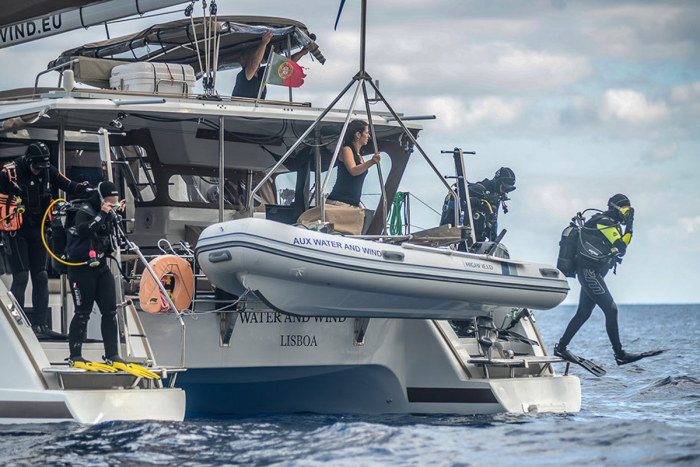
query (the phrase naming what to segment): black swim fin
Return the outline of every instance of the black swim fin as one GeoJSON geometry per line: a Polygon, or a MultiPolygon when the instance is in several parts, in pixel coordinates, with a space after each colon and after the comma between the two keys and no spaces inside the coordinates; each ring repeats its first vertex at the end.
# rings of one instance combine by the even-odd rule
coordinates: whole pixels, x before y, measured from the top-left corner
{"type": "Polygon", "coordinates": [[[560,348],[559,344],[556,344],[554,348],[554,354],[565,360],[578,365],[598,377],[602,377],[606,374],[606,370],[591,361],[576,355],[564,347],[560,348]]]}
{"type": "Polygon", "coordinates": [[[659,355],[665,351],[663,350],[648,351],[639,354],[629,353],[623,349],[615,354],[615,359],[618,366],[634,362],[645,358],[659,355]]]}

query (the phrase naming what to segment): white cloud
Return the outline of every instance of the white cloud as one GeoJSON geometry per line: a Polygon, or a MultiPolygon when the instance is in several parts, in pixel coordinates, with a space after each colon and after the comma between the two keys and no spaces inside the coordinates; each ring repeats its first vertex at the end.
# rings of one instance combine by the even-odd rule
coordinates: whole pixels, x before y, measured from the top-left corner
{"type": "Polygon", "coordinates": [[[682,231],[688,234],[692,234],[696,232],[700,232],[700,216],[692,218],[680,218],[678,222],[680,227],[681,227],[682,231]]]}
{"type": "Polygon", "coordinates": [[[584,26],[579,30],[588,43],[594,45],[596,55],[614,57],[626,61],[649,60],[667,61],[671,59],[683,59],[692,55],[697,49],[695,42],[683,34],[694,21],[691,11],[680,6],[661,4],[626,4],[617,6],[613,1],[601,7],[594,7],[587,11],[583,11],[580,23],[584,26]]]}
{"type": "Polygon", "coordinates": [[[646,162],[651,163],[659,163],[667,161],[673,159],[676,155],[679,147],[678,143],[675,142],[668,145],[656,145],[652,147],[646,152],[642,155],[641,159],[646,162]]]}
{"type": "Polygon", "coordinates": [[[605,92],[602,105],[600,112],[600,116],[603,121],[619,120],[634,124],[642,124],[655,122],[663,119],[667,117],[669,113],[666,103],[662,101],[656,102],[649,102],[644,94],[632,90],[624,89],[610,89],[605,92]]]}
{"type": "Polygon", "coordinates": [[[531,188],[527,192],[532,205],[537,206],[550,213],[552,218],[557,219],[563,219],[570,218],[577,212],[591,206],[604,206],[608,200],[602,198],[596,197],[583,198],[574,196],[571,191],[569,185],[562,183],[551,183],[547,184],[540,184],[531,188]]]}
{"type": "Polygon", "coordinates": [[[692,100],[700,99],[700,81],[679,85],[672,87],[671,92],[671,97],[674,102],[683,103],[692,100]]]}
{"type": "Polygon", "coordinates": [[[481,123],[489,123],[495,125],[503,125],[513,122],[519,115],[525,105],[524,100],[520,99],[515,99],[507,100],[496,96],[486,97],[487,98],[476,99],[471,102],[467,111],[464,115],[464,121],[472,127],[481,123]]]}
{"type": "Polygon", "coordinates": [[[526,104],[523,99],[506,99],[495,96],[491,96],[483,98],[473,99],[466,105],[460,100],[453,97],[439,97],[426,99],[426,107],[430,113],[434,113],[438,118],[444,130],[453,130],[461,127],[472,128],[482,125],[497,126],[503,126],[514,122],[522,112],[526,104]]]}

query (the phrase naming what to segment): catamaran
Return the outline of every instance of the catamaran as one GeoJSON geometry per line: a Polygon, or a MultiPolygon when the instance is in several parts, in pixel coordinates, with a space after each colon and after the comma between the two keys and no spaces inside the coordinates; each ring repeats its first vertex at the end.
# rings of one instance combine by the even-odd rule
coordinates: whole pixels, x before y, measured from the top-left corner
{"type": "MultiPolygon", "coordinates": [[[[561,359],[548,355],[534,321],[532,311],[554,308],[565,298],[569,285],[556,267],[508,258],[504,248],[477,249],[469,225],[454,224],[396,236],[386,235],[387,200],[393,200],[410,157],[423,156],[456,199],[462,194],[448,186],[416,139],[422,128],[417,121],[395,112],[363,69],[326,109],[291,99],[283,101],[222,96],[215,92],[215,74],[240,65],[241,54],[258,46],[262,31],[273,31],[272,44],[289,55],[305,46],[325,62],[314,35],[300,22],[283,18],[219,16],[212,13],[154,26],[138,33],[64,51],[46,70],[60,77],[55,87],[38,87],[43,71],[31,89],[0,91],[0,159],[10,160],[32,141],[44,141],[52,150],[56,164],[70,179],[95,183],[109,177],[120,187],[131,209],[123,227],[127,241],[119,259],[123,275],[115,270],[123,297],[120,309],[123,356],[164,370],[187,368],[168,381],[185,392],[188,415],[217,415],[282,412],[354,413],[418,413],[571,412],[580,410],[581,395],[578,377],[554,371],[561,359]],[[374,150],[388,155],[392,170],[381,181],[382,196],[376,208],[368,211],[361,236],[338,235],[324,219],[312,227],[295,225],[299,214],[316,204],[323,209],[329,174],[338,158],[339,142],[351,118],[370,121],[374,150]],[[281,204],[275,181],[283,173],[297,176],[292,203],[281,204]],[[387,111],[370,111],[367,87],[371,86],[387,111]],[[334,105],[356,85],[350,109],[337,110],[334,105]],[[193,77],[205,80],[204,95],[194,94],[193,77]],[[365,110],[354,109],[361,91],[365,95],[365,110]]],[[[73,312],[63,271],[53,273],[54,330],[65,331],[73,312]]],[[[65,343],[36,341],[33,348],[46,356],[40,371],[65,371],[65,343]]],[[[467,178],[460,150],[454,150],[455,164],[467,178]]],[[[17,315],[7,312],[3,319],[20,327],[17,315]]],[[[99,341],[99,327],[91,327],[87,336],[99,341]]]]}

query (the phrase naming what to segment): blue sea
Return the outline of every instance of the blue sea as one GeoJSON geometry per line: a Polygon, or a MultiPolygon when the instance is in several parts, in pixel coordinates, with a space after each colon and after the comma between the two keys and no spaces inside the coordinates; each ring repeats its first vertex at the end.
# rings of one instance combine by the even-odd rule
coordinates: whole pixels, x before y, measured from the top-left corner
{"type": "MultiPolygon", "coordinates": [[[[396,415],[376,416],[297,414],[230,418],[225,420],[195,419],[179,423],[109,423],[87,427],[75,424],[0,426],[0,464],[16,466],[214,466],[226,465],[339,466],[395,465],[402,466],[514,466],[623,466],[700,465],[700,330],[700,305],[620,305],[621,336],[626,349],[632,352],[666,348],[664,355],[617,368],[605,333],[603,314],[597,309],[569,348],[607,368],[607,376],[598,379],[576,366],[571,371],[582,379],[582,409],[580,413],[477,416],[438,415],[434,416],[396,415]]],[[[574,312],[574,307],[564,306],[536,314],[539,329],[550,351],[574,312]]]]}

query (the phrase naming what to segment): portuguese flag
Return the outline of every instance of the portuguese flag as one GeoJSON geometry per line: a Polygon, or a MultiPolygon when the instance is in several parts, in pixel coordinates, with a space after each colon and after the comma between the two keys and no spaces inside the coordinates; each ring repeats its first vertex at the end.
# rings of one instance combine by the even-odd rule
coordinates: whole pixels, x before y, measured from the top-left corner
{"type": "Polygon", "coordinates": [[[304,82],[305,74],[303,71],[302,67],[288,58],[275,53],[273,53],[270,62],[267,83],[273,85],[278,85],[290,87],[300,87],[304,82]]]}

